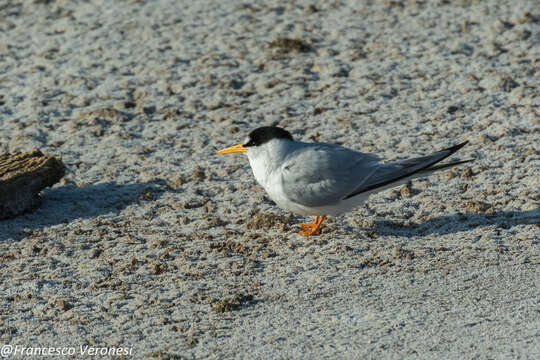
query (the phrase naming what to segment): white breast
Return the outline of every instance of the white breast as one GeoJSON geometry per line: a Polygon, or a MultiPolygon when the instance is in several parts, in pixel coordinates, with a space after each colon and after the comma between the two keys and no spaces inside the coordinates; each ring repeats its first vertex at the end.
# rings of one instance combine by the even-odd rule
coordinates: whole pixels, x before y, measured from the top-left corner
{"type": "Polygon", "coordinates": [[[257,181],[265,190],[270,198],[280,207],[287,210],[298,213],[305,214],[305,210],[303,206],[291,202],[285,195],[282,186],[282,182],[281,178],[282,174],[280,168],[283,163],[286,156],[289,153],[291,142],[287,140],[275,139],[261,146],[249,148],[247,155],[254,175],[257,181]]]}
{"type": "Polygon", "coordinates": [[[279,167],[279,161],[276,159],[279,154],[271,151],[270,146],[264,145],[257,148],[249,149],[248,153],[248,157],[254,176],[257,181],[266,191],[271,199],[279,205],[283,207],[282,203],[286,201],[283,190],[281,186],[281,173],[279,167]]]}

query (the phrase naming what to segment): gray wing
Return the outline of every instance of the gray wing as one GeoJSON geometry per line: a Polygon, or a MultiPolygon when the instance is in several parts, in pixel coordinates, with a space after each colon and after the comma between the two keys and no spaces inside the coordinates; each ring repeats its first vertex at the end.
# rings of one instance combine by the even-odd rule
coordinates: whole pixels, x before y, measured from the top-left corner
{"type": "Polygon", "coordinates": [[[353,197],[362,193],[368,192],[375,189],[387,187],[388,185],[420,175],[427,175],[435,171],[445,169],[449,167],[472,161],[472,160],[459,161],[441,165],[435,166],[434,165],[447,158],[468,143],[467,141],[462,143],[427,156],[415,158],[389,164],[380,165],[374,173],[363,183],[346,196],[345,199],[353,197]]]}
{"type": "Polygon", "coordinates": [[[421,174],[425,174],[469,161],[460,161],[444,165],[433,166],[448,157],[464,146],[467,142],[442,150],[431,155],[388,164],[380,164],[378,156],[357,152],[337,145],[321,144],[308,144],[292,153],[282,166],[282,184],[285,194],[290,200],[305,206],[321,206],[335,204],[341,201],[378,188],[384,188],[392,184],[421,174]]]}
{"type": "Polygon", "coordinates": [[[285,195],[291,200],[305,206],[320,206],[338,203],[357,188],[377,170],[379,158],[377,156],[358,152],[337,145],[325,144],[304,144],[304,146],[293,152],[282,166],[282,184],[285,195]]]}

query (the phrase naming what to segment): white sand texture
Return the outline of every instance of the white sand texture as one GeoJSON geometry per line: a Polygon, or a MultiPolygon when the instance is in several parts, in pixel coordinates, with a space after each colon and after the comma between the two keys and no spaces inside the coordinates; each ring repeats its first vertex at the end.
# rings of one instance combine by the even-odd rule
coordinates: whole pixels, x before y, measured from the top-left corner
{"type": "Polygon", "coordinates": [[[35,353],[37,347],[75,348],[69,358],[232,359],[540,359],[540,3],[536,0],[330,0],[326,1],[228,0],[1,0],[0,5],[0,154],[37,149],[63,159],[67,171],[64,180],[42,192],[42,206],[30,213],[0,221],[0,346],[18,347],[19,353],[2,352],[10,358],[46,358],[35,353]],[[468,139],[469,143],[454,156],[475,161],[372,196],[358,210],[326,220],[320,236],[299,236],[297,224],[313,220],[278,209],[254,179],[245,155],[215,155],[216,150],[242,142],[250,131],[265,124],[286,127],[298,140],[337,143],[364,152],[373,152],[389,160],[421,156],[468,139]],[[129,348],[129,354],[80,355],[80,346],[94,349],[129,348]]]}

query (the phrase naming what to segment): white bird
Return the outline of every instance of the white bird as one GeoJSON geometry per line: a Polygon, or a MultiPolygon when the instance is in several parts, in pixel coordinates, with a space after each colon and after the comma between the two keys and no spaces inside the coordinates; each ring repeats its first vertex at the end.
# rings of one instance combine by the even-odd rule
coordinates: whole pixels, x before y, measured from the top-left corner
{"type": "Polygon", "coordinates": [[[375,155],[358,152],[335,144],[317,143],[308,143],[295,141],[289,132],[279,127],[260,127],[251,132],[246,142],[220,150],[217,154],[246,153],[256,180],[266,191],[271,199],[282,208],[298,214],[316,216],[314,223],[300,224],[301,228],[306,230],[299,233],[308,236],[318,233],[322,223],[328,215],[336,216],[354,209],[366,201],[369,195],[404,183],[411,179],[430,175],[432,172],[468,162],[473,160],[456,161],[434,166],[463,147],[467,142],[439,151],[431,155],[390,163],[381,163],[381,158],[375,155]]]}

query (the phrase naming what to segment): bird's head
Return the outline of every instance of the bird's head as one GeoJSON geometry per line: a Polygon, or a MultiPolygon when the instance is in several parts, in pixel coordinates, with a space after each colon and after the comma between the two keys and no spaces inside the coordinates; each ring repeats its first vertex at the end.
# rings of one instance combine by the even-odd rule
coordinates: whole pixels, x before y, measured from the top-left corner
{"type": "Polygon", "coordinates": [[[277,127],[269,126],[264,127],[260,127],[252,131],[248,136],[245,142],[217,151],[217,154],[221,154],[242,153],[247,152],[251,150],[255,150],[275,139],[282,139],[293,140],[292,135],[287,131],[281,128],[277,127]]]}

